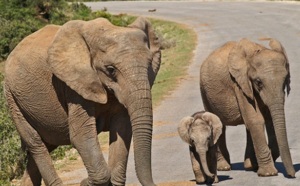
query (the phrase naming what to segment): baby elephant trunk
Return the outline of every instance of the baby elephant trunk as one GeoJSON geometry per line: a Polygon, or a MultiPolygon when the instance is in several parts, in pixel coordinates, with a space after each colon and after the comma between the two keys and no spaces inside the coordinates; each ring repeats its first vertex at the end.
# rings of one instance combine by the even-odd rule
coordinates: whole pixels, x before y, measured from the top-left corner
{"type": "Polygon", "coordinates": [[[211,178],[213,180],[215,176],[215,175],[210,172],[207,164],[206,151],[202,152],[199,153],[200,157],[200,160],[203,170],[207,177],[211,178]]]}

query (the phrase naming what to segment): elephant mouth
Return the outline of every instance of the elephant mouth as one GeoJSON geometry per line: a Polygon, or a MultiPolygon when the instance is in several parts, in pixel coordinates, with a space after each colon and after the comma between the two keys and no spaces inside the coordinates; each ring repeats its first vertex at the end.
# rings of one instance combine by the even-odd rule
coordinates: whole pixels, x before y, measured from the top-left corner
{"type": "Polygon", "coordinates": [[[113,99],[115,98],[126,108],[124,93],[122,93],[121,88],[117,83],[113,83],[111,82],[106,85],[106,89],[108,94],[109,99],[113,99]]]}

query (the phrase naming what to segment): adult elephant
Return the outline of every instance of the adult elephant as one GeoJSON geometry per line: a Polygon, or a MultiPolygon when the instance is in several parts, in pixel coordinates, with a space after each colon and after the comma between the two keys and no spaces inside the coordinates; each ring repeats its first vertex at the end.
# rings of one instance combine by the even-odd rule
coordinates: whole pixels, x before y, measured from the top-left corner
{"type": "MultiPolygon", "coordinates": [[[[288,60],[284,49],[280,42],[274,39],[270,39],[269,45],[270,49],[246,39],[237,42],[229,42],[224,45],[213,52],[203,63],[200,70],[200,89],[205,109],[219,116],[224,125],[232,125],[245,124],[247,131],[247,144],[244,165],[246,169],[258,169],[257,174],[260,176],[270,176],[277,175],[278,172],[274,166],[274,162],[280,155],[288,175],[295,178],[295,172],[291,158],[287,137],[284,108],[285,96],[285,88],[288,94],[290,90],[290,73],[288,60]],[[267,143],[264,131],[265,125],[268,133],[269,148],[267,143]]],[[[218,170],[230,170],[230,160],[225,138],[225,127],[223,127],[223,131],[219,141],[219,145],[218,170]]]]}
{"type": "Polygon", "coordinates": [[[41,177],[47,185],[62,185],[62,181],[58,176],[51,162],[50,152],[60,145],[72,144],[78,151],[88,172],[88,178],[82,181],[80,185],[125,185],[127,160],[132,135],[133,137],[135,161],[137,175],[142,185],[154,185],[152,177],[151,164],[151,148],[153,120],[151,94],[151,88],[160,65],[160,43],[154,32],[149,21],[141,17],[127,27],[118,27],[113,25],[105,19],[100,18],[90,21],[71,21],[61,26],[49,25],[25,38],[14,50],[7,59],[5,70],[5,92],[10,112],[23,142],[28,150],[28,163],[22,181],[22,185],[41,185],[41,177]],[[102,131],[110,131],[110,139],[109,159],[107,164],[100,149],[97,134],[102,131]]]}

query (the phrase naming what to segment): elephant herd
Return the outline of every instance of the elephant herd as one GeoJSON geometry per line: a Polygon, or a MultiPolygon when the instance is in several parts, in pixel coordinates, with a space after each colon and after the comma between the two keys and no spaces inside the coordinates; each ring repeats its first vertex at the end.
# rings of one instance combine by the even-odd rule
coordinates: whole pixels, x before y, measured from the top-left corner
{"type": "MultiPolygon", "coordinates": [[[[26,168],[20,185],[41,185],[42,178],[46,185],[64,185],[56,172],[49,153],[61,145],[71,144],[79,152],[88,173],[88,178],[82,180],[81,185],[125,185],[127,164],[130,145],[133,140],[134,157],[137,176],[141,184],[147,186],[154,186],[151,167],[151,149],[153,118],[151,88],[160,67],[161,59],[161,44],[150,23],[147,19],[140,17],[127,27],[115,26],[105,19],[101,18],[89,21],[70,21],[61,26],[49,25],[30,35],[20,42],[7,59],[5,67],[5,94],[10,113],[27,153],[27,163],[26,168]],[[101,131],[109,131],[109,155],[108,162],[104,159],[97,136],[101,131]]],[[[205,110],[183,118],[178,127],[180,138],[189,144],[192,166],[197,182],[218,182],[217,170],[230,170],[230,158],[226,145],[225,126],[245,124],[247,132],[247,144],[244,163],[245,169],[257,170],[258,176],[272,176],[278,174],[273,162],[281,155],[288,177],[296,177],[290,154],[286,132],[284,109],[285,91],[290,92],[290,74],[288,60],[283,46],[276,39],[270,39],[268,48],[245,39],[238,42],[229,42],[214,51],[202,64],[200,72],[200,88],[205,110]],[[266,127],[268,143],[265,136],[266,127]]]]}

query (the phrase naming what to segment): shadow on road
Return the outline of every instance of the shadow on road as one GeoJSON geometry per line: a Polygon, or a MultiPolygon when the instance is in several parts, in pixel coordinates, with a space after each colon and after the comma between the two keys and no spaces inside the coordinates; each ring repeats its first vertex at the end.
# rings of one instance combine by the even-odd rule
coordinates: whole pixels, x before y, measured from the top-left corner
{"type": "MultiPolygon", "coordinates": [[[[219,183],[223,181],[231,180],[232,178],[230,176],[226,175],[218,175],[219,183]]],[[[207,185],[208,186],[215,185],[215,184],[201,183],[197,183],[197,185],[207,185]]],[[[189,180],[192,182],[196,182],[195,178],[194,180],[189,180]]]]}
{"type": "MultiPolygon", "coordinates": [[[[277,168],[278,172],[282,173],[284,176],[284,177],[289,178],[286,173],[284,166],[282,162],[275,162],[275,167],[277,168]]],[[[297,173],[300,169],[300,164],[294,164],[294,168],[297,173]]]]}
{"type": "Polygon", "coordinates": [[[239,170],[237,171],[244,170],[242,171],[246,170],[244,168],[244,163],[242,162],[238,162],[240,163],[232,163],[231,165],[231,169],[234,170],[239,170]]]}
{"type": "Polygon", "coordinates": [[[218,175],[219,181],[220,182],[221,182],[233,179],[233,178],[227,175],[218,175]]]}
{"type": "MultiPolygon", "coordinates": [[[[288,177],[286,173],[285,168],[282,162],[275,162],[275,166],[279,173],[282,173],[287,179],[288,177]]],[[[244,163],[242,162],[238,162],[240,163],[235,163],[231,164],[231,166],[232,170],[241,171],[245,171],[244,167],[244,163]]],[[[294,164],[295,171],[298,172],[300,169],[300,164],[294,164]]]]}

